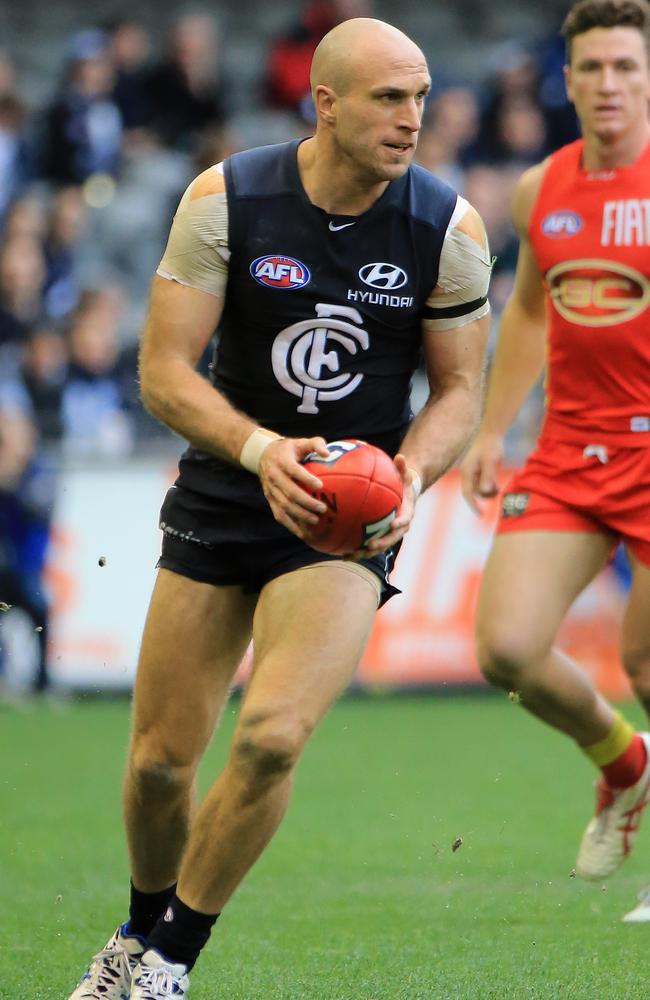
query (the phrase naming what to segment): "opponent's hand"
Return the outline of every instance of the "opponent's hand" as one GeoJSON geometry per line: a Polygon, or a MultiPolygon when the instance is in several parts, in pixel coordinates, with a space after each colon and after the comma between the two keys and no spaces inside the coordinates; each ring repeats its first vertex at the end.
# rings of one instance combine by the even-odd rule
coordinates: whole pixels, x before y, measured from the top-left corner
{"type": "Polygon", "coordinates": [[[463,495],[466,501],[475,514],[480,515],[482,511],[481,505],[477,502],[476,497],[488,498],[496,496],[499,492],[498,479],[498,472],[503,456],[503,439],[500,434],[479,434],[461,464],[462,488],[463,495]]]}
{"type": "Polygon", "coordinates": [[[326,510],[325,504],[311,496],[307,489],[316,490],[322,488],[322,482],[310,473],[301,463],[312,451],[324,457],[329,455],[324,437],[308,438],[285,438],[274,441],[266,447],[259,461],[258,473],[264,494],[276,520],[299,537],[303,538],[305,526],[316,524],[320,515],[326,510]]]}
{"type": "Polygon", "coordinates": [[[404,455],[399,453],[395,456],[394,461],[403,483],[403,496],[401,505],[387,533],[370,540],[367,545],[353,553],[350,558],[356,561],[374,556],[394,546],[408,531],[414,515],[416,499],[413,483],[414,477],[413,472],[408,466],[404,455]]]}

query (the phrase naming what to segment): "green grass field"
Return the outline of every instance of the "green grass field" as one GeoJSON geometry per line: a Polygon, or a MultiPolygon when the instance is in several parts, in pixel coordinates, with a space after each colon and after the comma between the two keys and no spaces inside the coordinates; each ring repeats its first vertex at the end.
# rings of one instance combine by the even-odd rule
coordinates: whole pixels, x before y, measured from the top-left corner
{"type": "MultiPolygon", "coordinates": [[[[648,829],[643,831],[637,853],[607,886],[585,884],[571,875],[577,843],[591,809],[592,767],[563,739],[532,720],[505,698],[480,696],[346,699],[334,709],[314,738],[299,769],[294,800],[278,836],[225,911],[193,975],[192,1000],[528,1000],[642,1000],[650,995],[646,980],[650,925],[623,925],[619,919],[648,879],[648,829]]],[[[0,999],[5,1000],[56,1000],[67,997],[88,959],[125,916],[128,871],[120,820],[120,786],[128,724],[127,701],[89,701],[62,706],[0,707],[0,999]]],[[[223,761],[237,704],[228,711],[201,773],[205,786],[223,761]]],[[[631,706],[628,715],[640,722],[640,713],[631,706]]]]}

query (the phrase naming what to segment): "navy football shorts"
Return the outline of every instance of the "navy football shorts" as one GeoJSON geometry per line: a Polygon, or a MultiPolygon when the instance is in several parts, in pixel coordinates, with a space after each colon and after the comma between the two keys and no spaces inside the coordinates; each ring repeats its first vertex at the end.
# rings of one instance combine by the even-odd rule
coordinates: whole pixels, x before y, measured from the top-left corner
{"type": "MultiPolygon", "coordinates": [[[[213,508],[208,499],[176,486],[169,490],[161,509],[160,526],[163,534],[161,555],[157,565],[199,582],[217,585],[241,585],[244,593],[257,593],[271,580],[288,572],[316,563],[341,560],[342,556],[333,556],[316,551],[275,521],[271,512],[238,507],[235,517],[221,516],[216,503],[213,508]],[[225,533],[224,522],[229,530],[225,533]]],[[[400,591],[389,583],[389,577],[401,542],[389,550],[360,561],[360,565],[364,566],[379,578],[380,585],[380,606],[400,591]]]]}

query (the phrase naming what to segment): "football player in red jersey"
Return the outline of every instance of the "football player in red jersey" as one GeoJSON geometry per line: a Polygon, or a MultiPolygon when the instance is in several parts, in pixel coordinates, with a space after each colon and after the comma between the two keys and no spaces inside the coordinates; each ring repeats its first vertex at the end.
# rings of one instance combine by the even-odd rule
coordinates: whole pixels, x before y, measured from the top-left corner
{"type": "Polygon", "coordinates": [[[599,695],[583,671],[554,645],[557,630],[574,599],[606,564],[618,540],[624,542],[632,564],[632,584],[622,629],[622,659],[636,694],[650,715],[650,337],[650,127],[648,123],[650,8],[646,0],[580,0],[569,11],[562,30],[567,42],[566,85],[581,123],[582,137],[522,174],[515,193],[513,212],[521,242],[514,290],[503,312],[482,427],[463,464],[463,492],[476,510],[479,497],[495,496],[505,433],[546,364],[547,403],[541,436],[526,465],[506,487],[495,539],[482,581],[477,620],[478,656],[483,673],[492,684],[519,692],[525,709],[572,738],[600,770],[595,814],[584,833],[575,868],[583,877],[600,880],[611,874],[629,854],[650,788],[650,735],[638,732],[599,695]]]}

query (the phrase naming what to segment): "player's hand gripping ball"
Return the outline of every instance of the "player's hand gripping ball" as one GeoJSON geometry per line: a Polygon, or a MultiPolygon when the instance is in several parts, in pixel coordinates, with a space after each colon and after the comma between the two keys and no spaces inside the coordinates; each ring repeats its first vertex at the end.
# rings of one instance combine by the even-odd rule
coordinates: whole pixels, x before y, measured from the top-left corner
{"type": "Polygon", "coordinates": [[[305,467],[322,482],[323,488],[312,493],[326,505],[326,511],[320,515],[318,523],[308,527],[304,539],[313,549],[330,554],[347,555],[364,547],[371,539],[380,537],[387,532],[402,503],[403,485],[399,473],[391,458],[383,450],[362,441],[350,439],[327,443],[329,458],[312,453],[304,460],[305,467]]]}

